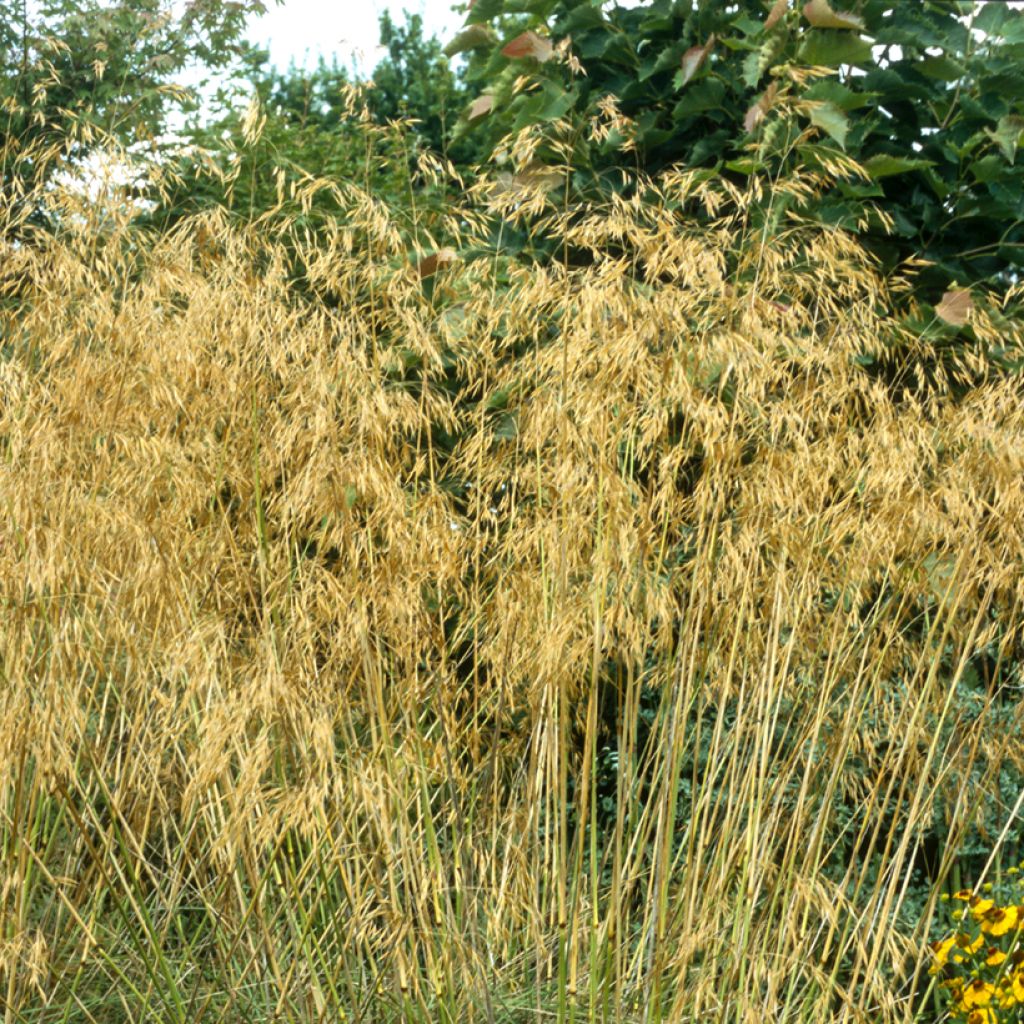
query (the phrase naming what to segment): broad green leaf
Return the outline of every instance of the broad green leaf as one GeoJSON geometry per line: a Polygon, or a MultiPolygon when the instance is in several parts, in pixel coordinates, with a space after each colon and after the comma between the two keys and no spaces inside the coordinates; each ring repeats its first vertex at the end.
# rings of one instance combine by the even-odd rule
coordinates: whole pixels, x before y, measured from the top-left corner
{"type": "Polygon", "coordinates": [[[812,100],[828,101],[841,110],[848,111],[859,109],[873,105],[879,94],[871,92],[855,91],[840,83],[831,79],[826,79],[816,83],[803,94],[805,99],[812,100]]]}
{"type": "Polygon", "coordinates": [[[748,176],[764,169],[766,165],[762,162],[748,158],[742,158],[726,162],[724,165],[729,170],[748,176]]]}
{"type": "Polygon", "coordinates": [[[1016,153],[1021,137],[1024,132],[1024,117],[1017,115],[1007,115],[1000,118],[995,131],[986,130],[986,134],[996,143],[1008,163],[1014,163],[1016,153]]]}
{"type": "Polygon", "coordinates": [[[1006,172],[1005,164],[1001,158],[993,153],[971,163],[969,169],[976,181],[984,183],[992,182],[1001,178],[1006,172]]]}
{"type": "Polygon", "coordinates": [[[984,131],[976,131],[962,143],[958,144],[952,140],[946,140],[943,144],[943,152],[950,159],[957,163],[970,154],[980,145],[986,142],[988,138],[984,131]]]}
{"type": "Polygon", "coordinates": [[[922,169],[923,176],[928,183],[934,194],[941,200],[945,200],[950,193],[950,188],[946,181],[937,173],[933,167],[927,167],[922,169]]]}
{"type": "Polygon", "coordinates": [[[895,232],[899,235],[908,238],[915,236],[918,232],[918,228],[914,221],[912,221],[903,207],[896,207],[891,213],[895,232]]]}
{"type": "Polygon", "coordinates": [[[874,181],[884,178],[934,166],[934,161],[878,154],[862,162],[862,166],[869,174],[874,181]]]}
{"type": "Polygon", "coordinates": [[[605,24],[604,16],[598,8],[584,5],[574,8],[564,19],[559,21],[554,30],[559,36],[568,35],[574,36],[579,33],[601,27],[605,24]]]}
{"type": "Polygon", "coordinates": [[[836,188],[844,198],[859,198],[857,199],[884,197],[884,190],[876,183],[837,181],[836,188]]]}
{"type": "Polygon", "coordinates": [[[688,88],[682,99],[674,106],[672,117],[677,121],[684,117],[720,107],[725,99],[725,85],[716,77],[706,77],[688,88]]]}
{"type": "Polygon", "coordinates": [[[546,91],[544,102],[540,111],[540,119],[547,122],[556,120],[565,116],[577,100],[577,94],[574,90],[564,91],[560,86],[554,86],[546,91]]]}
{"type": "Polygon", "coordinates": [[[484,23],[502,14],[506,7],[506,0],[474,0],[467,14],[467,23],[484,23]]]}
{"type": "Polygon", "coordinates": [[[636,52],[633,42],[621,34],[615,33],[605,33],[598,55],[611,63],[618,63],[632,67],[636,65],[636,52]]]}
{"type": "Polygon", "coordinates": [[[965,74],[965,68],[960,62],[956,61],[945,55],[929,56],[918,62],[913,66],[927,77],[942,81],[957,81],[965,74]]]}
{"type": "Polygon", "coordinates": [[[691,153],[691,160],[695,164],[714,159],[718,160],[723,153],[728,149],[732,133],[724,128],[707,135],[703,135],[694,147],[691,153]]]}
{"type": "Polygon", "coordinates": [[[743,62],[743,82],[748,88],[753,89],[757,87],[760,81],[761,75],[761,71],[759,65],[759,52],[755,50],[747,54],[743,62]]]}
{"type": "Polygon", "coordinates": [[[843,201],[836,199],[825,199],[813,208],[813,215],[818,222],[823,225],[849,230],[854,230],[858,220],[863,216],[864,204],[862,200],[848,201],[843,201]]]}
{"type": "Polygon", "coordinates": [[[807,32],[798,52],[798,58],[805,63],[818,66],[837,67],[843,64],[866,65],[872,63],[872,47],[870,42],[861,39],[852,33],[815,29],[807,32]]]}
{"type": "Polygon", "coordinates": [[[560,84],[553,82],[545,82],[541,90],[533,94],[518,106],[518,110],[513,130],[518,131],[527,126],[556,120],[566,115],[576,101],[577,93],[573,90],[566,91],[560,84]]]}
{"type": "Polygon", "coordinates": [[[764,30],[764,25],[761,21],[751,17],[744,12],[737,16],[731,20],[731,26],[735,29],[740,31],[744,36],[749,38],[762,35],[764,30]]]}
{"type": "Polygon", "coordinates": [[[1001,31],[1001,36],[1007,43],[1014,44],[1024,43],[1024,17],[1021,16],[1019,10],[1015,10],[1013,20],[1006,23],[1001,31]]]}
{"type": "Polygon", "coordinates": [[[497,40],[495,33],[487,26],[480,24],[475,24],[466,27],[453,38],[445,47],[443,52],[446,56],[451,57],[469,50],[483,48],[494,45],[497,40]]]}
{"type": "Polygon", "coordinates": [[[834,11],[826,0],[808,0],[803,9],[804,18],[815,28],[861,30],[865,29],[863,19],[850,13],[834,11]]]}
{"type": "Polygon", "coordinates": [[[514,385],[508,385],[497,389],[489,396],[485,404],[486,411],[495,411],[507,408],[510,399],[514,390],[514,385]]]}
{"type": "Polygon", "coordinates": [[[488,21],[501,15],[512,14],[534,14],[546,18],[552,14],[555,6],[555,0],[474,0],[469,5],[469,9],[466,22],[477,23],[488,21]]]}
{"type": "Polygon", "coordinates": [[[811,122],[825,131],[844,150],[849,127],[849,121],[845,114],[840,109],[830,102],[819,102],[811,109],[810,116],[811,122]]]}
{"type": "Polygon", "coordinates": [[[640,70],[636,78],[640,81],[645,81],[657,73],[678,67],[681,60],[681,44],[667,47],[659,53],[646,53],[641,61],[640,70]]]}
{"type": "Polygon", "coordinates": [[[785,33],[771,33],[758,50],[757,57],[757,73],[755,83],[755,87],[759,84],[762,76],[770,69],[780,62],[786,53],[787,43],[787,37],[785,33]]]}
{"type": "Polygon", "coordinates": [[[998,35],[1011,14],[1010,9],[1004,3],[988,3],[977,12],[972,21],[972,26],[989,36],[998,35]]]}

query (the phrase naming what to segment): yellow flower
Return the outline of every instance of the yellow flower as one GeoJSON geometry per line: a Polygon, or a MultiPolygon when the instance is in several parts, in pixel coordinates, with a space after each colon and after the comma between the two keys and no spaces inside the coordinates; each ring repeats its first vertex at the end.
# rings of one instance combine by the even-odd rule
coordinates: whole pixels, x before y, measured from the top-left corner
{"type": "Polygon", "coordinates": [[[980,925],[982,932],[996,936],[1001,936],[1017,928],[1019,916],[1019,908],[1012,905],[1005,909],[998,907],[992,907],[984,913],[980,925]]]}
{"type": "Polygon", "coordinates": [[[969,902],[975,897],[971,890],[963,889],[953,894],[953,898],[960,901],[969,902]]]}
{"type": "Polygon", "coordinates": [[[951,935],[947,939],[931,943],[930,947],[936,962],[930,969],[931,974],[937,974],[940,970],[948,961],[950,952],[957,943],[957,935],[951,935]]]}
{"type": "Polygon", "coordinates": [[[977,921],[980,919],[990,910],[995,906],[994,901],[990,899],[986,899],[979,897],[973,897],[970,902],[971,913],[977,921]]]}
{"type": "Polygon", "coordinates": [[[996,947],[990,947],[987,951],[985,962],[986,966],[998,966],[1006,960],[1006,954],[1001,950],[996,947]]]}
{"type": "Polygon", "coordinates": [[[1012,982],[1012,993],[1018,1002],[1024,1003],[1024,971],[1020,971],[1014,976],[1012,982]]]}
{"type": "MultiPolygon", "coordinates": [[[[980,935],[972,941],[969,934],[961,932],[956,934],[955,941],[957,946],[969,954],[973,954],[979,951],[984,944],[984,937],[980,935]]],[[[952,959],[959,963],[962,959],[961,956],[954,955],[952,959]]]]}
{"type": "Polygon", "coordinates": [[[964,989],[963,998],[963,1003],[966,1008],[987,1007],[995,994],[995,986],[980,979],[975,979],[964,989]]]}
{"type": "Polygon", "coordinates": [[[967,1016],[967,1024],[997,1024],[998,1018],[993,1010],[989,1008],[975,1009],[967,1016]]]}

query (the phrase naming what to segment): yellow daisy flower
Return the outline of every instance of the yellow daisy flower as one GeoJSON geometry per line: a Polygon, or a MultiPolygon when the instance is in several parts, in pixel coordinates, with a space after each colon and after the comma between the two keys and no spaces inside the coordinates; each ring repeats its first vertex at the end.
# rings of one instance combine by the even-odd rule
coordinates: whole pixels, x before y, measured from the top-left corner
{"type": "Polygon", "coordinates": [[[944,940],[933,942],[930,946],[935,962],[930,969],[930,974],[937,974],[948,961],[950,952],[956,946],[957,940],[957,935],[952,935],[944,940]]]}
{"type": "MultiPolygon", "coordinates": [[[[972,941],[970,935],[961,931],[955,937],[956,945],[962,950],[969,954],[973,954],[979,951],[984,945],[984,936],[980,935],[972,941]]],[[[962,957],[955,954],[950,958],[957,962],[962,962],[962,957]]]]}
{"type": "Polygon", "coordinates": [[[980,919],[990,910],[995,906],[994,901],[990,899],[978,897],[973,897],[970,902],[971,913],[977,921],[980,919]]]}
{"type": "Polygon", "coordinates": [[[995,986],[980,979],[976,979],[964,988],[963,1003],[966,1008],[988,1007],[996,992],[995,986]]]}
{"type": "Polygon", "coordinates": [[[1024,1004],[1024,971],[1018,973],[1013,977],[1012,984],[1012,992],[1017,1001],[1024,1004]]]}
{"type": "Polygon", "coordinates": [[[999,987],[997,994],[997,1002],[1001,1009],[1010,1009],[1017,1005],[1017,1000],[1011,988],[1005,983],[999,987]]]}
{"type": "Polygon", "coordinates": [[[1007,908],[993,907],[984,913],[980,926],[983,933],[995,936],[1001,936],[1017,928],[1019,916],[1018,906],[1011,906],[1007,908]]]}
{"type": "Polygon", "coordinates": [[[1001,950],[996,947],[990,947],[986,952],[985,964],[988,966],[998,966],[1004,962],[1007,958],[1006,954],[1001,950]]]}
{"type": "Polygon", "coordinates": [[[998,1018],[993,1010],[988,1007],[974,1010],[967,1016],[967,1024],[997,1024],[998,1018]]]}

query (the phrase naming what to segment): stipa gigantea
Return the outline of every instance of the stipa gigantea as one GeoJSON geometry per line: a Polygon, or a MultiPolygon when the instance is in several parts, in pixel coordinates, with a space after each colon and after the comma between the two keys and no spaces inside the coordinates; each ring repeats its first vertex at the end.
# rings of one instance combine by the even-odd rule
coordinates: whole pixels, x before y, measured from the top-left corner
{"type": "MultiPolygon", "coordinates": [[[[898,299],[849,238],[794,222],[777,236],[750,230],[749,197],[676,175],[605,207],[565,211],[550,190],[538,206],[569,260],[547,267],[462,259],[432,268],[442,287],[425,297],[405,220],[353,183],[299,181],[299,207],[327,189],[347,216],[317,237],[281,221],[274,233],[208,214],[162,236],[110,219],[101,243],[86,215],[18,250],[18,304],[3,309],[0,591],[3,599],[0,772],[5,1013],[17,1021],[48,1007],[110,1019],[370,1019],[516,1020],[540,1012],[577,1020],[848,1019],[863,1013],[909,1021],[908,990],[927,920],[905,913],[923,869],[919,851],[942,815],[942,872],[951,871],[978,812],[958,787],[997,797],[1001,773],[1020,770],[1019,752],[991,736],[1014,719],[1003,692],[977,696],[977,652],[997,648],[1002,666],[1020,659],[1022,411],[1015,379],[990,373],[972,390],[894,388],[864,370],[864,355],[899,334],[898,299]],[[24,973],[32,950],[46,948],[47,970],[24,973]]],[[[485,249],[486,208],[415,221],[423,251],[485,249]]],[[[978,343],[1020,350],[1020,324],[978,299],[978,343]]],[[[814,182],[779,183],[799,198],[814,182]]]]}

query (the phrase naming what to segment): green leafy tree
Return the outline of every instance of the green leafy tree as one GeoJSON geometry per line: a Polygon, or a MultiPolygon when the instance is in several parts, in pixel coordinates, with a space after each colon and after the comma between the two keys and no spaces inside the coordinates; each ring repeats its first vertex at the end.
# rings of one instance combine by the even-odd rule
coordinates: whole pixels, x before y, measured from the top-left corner
{"type": "Polygon", "coordinates": [[[424,37],[422,19],[413,14],[400,26],[385,12],[380,21],[381,41],[388,51],[367,83],[335,61],[320,60],[313,70],[294,65],[281,71],[270,64],[268,52],[255,50],[247,56],[244,75],[223,89],[207,108],[196,107],[180,138],[165,149],[165,184],[152,219],[165,224],[197,212],[220,208],[247,220],[263,218],[267,224],[282,229],[327,233],[346,221],[346,199],[337,191],[354,185],[373,196],[398,222],[412,252],[430,252],[442,244],[434,230],[446,204],[445,186],[434,175],[420,175],[420,163],[446,154],[447,119],[456,117],[465,95],[434,37],[424,37]]]}
{"type": "MultiPolygon", "coordinates": [[[[401,110],[387,119],[372,109],[378,92],[334,62],[320,61],[312,71],[291,65],[285,72],[270,66],[266,51],[252,52],[246,79],[220,93],[214,112],[198,109],[178,139],[166,145],[160,164],[159,185],[153,191],[154,205],[143,220],[162,229],[192,215],[226,216],[244,224],[253,223],[282,239],[291,254],[291,274],[315,290],[300,251],[314,240],[329,246],[345,235],[345,245],[374,247],[384,235],[401,242],[391,256],[407,269],[443,249],[451,228],[445,220],[451,200],[449,180],[419,129],[401,110]],[[353,209],[364,209],[369,201],[378,213],[376,234],[353,227],[353,209]]],[[[431,293],[433,281],[424,273],[424,292],[431,293]]],[[[328,304],[334,300],[324,291],[319,297],[328,304]]]]}
{"type": "MultiPolygon", "coordinates": [[[[511,132],[567,120],[572,126],[572,192],[576,197],[621,187],[623,167],[652,174],[675,165],[741,182],[755,174],[772,181],[796,165],[819,169],[829,188],[804,205],[794,195],[772,202],[775,227],[788,212],[853,232],[890,268],[913,256],[932,263],[918,278],[921,291],[934,301],[953,283],[1002,282],[1024,263],[1024,163],[1017,151],[1024,136],[1024,12],[1002,3],[979,4],[969,0],[808,0],[652,0],[629,8],[588,0],[478,0],[467,10],[467,26],[447,49],[468,54],[466,80],[473,93],[455,136],[474,139],[484,155],[511,132]]],[[[559,163],[554,149],[537,153],[559,163]]]]}
{"type": "Polygon", "coordinates": [[[381,120],[405,118],[417,120],[417,135],[427,147],[459,163],[470,160],[474,150],[465,143],[449,144],[450,131],[468,97],[464,86],[450,66],[437,37],[425,37],[421,15],[406,12],[404,25],[397,24],[385,9],[380,20],[380,42],[387,52],[374,71],[372,78],[374,87],[368,98],[370,108],[381,120]]]}
{"type": "Polygon", "coordinates": [[[361,175],[365,150],[346,94],[352,85],[349,73],[335,62],[321,61],[310,71],[294,65],[282,72],[270,65],[268,51],[256,49],[246,57],[244,77],[220,90],[207,108],[196,106],[178,137],[163,146],[164,183],[158,207],[151,217],[166,224],[205,210],[221,208],[246,219],[255,219],[278,208],[308,227],[334,215],[338,209],[327,193],[319,192],[312,203],[297,200],[289,187],[315,177],[350,180],[361,175]]]}
{"type": "Polygon", "coordinates": [[[42,4],[23,0],[0,0],[0,149],[7,154],[2,173],[5,186],[18,176],[54,166],[51,162],[15,163],[12,153],[60,147],[78,157],[105,135],[127,142],[152,138],[164,130],[170,110],[186,98],[185,90],[174,84],[174,77],[187,66],[197,63],[211,69],[226,69],[246,51],[241,37],[248,15],[265,9],[260,0],[191,0],[181,11],[167,0],[48,0],[42,4]]]}

